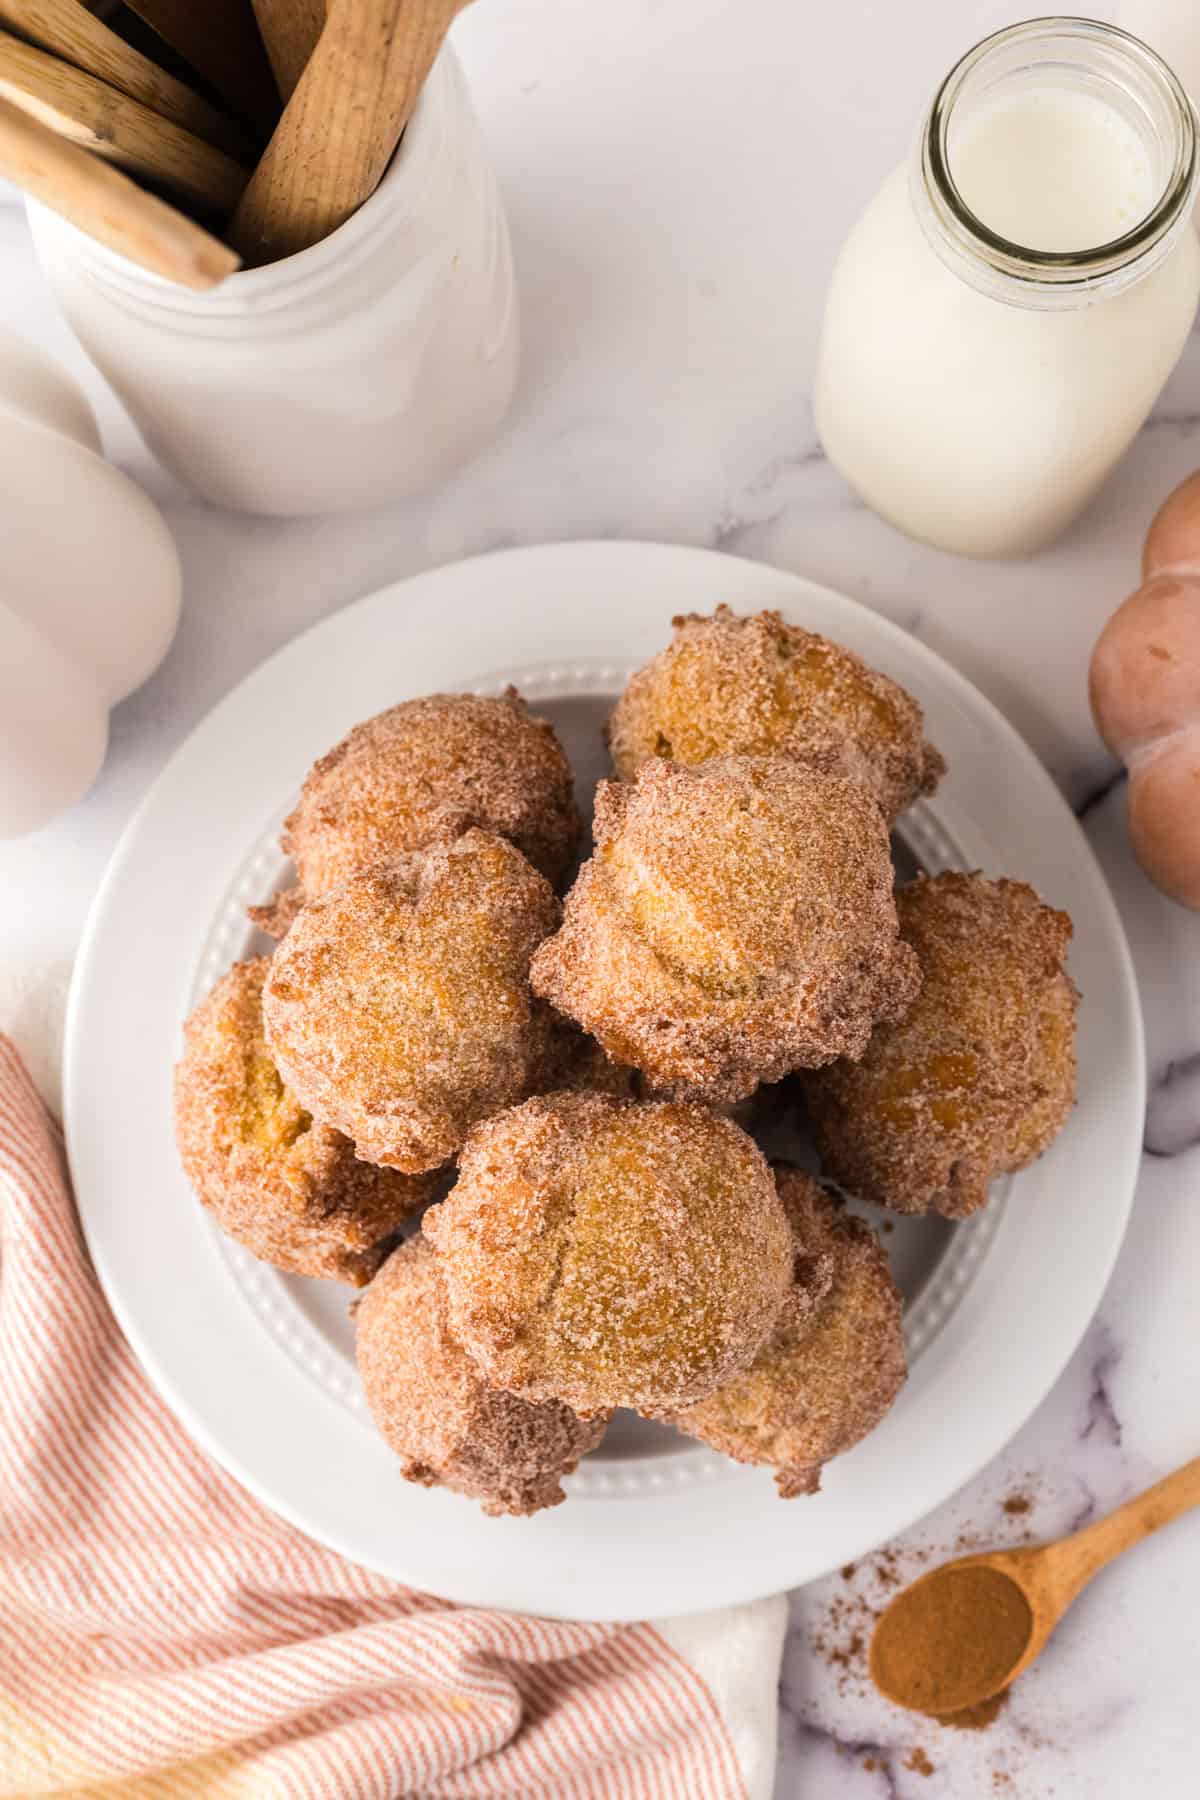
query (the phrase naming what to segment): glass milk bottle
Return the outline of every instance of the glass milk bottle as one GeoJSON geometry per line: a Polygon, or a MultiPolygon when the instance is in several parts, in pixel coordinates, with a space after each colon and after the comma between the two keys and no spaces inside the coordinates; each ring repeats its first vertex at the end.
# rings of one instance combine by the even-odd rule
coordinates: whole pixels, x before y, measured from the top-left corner
{"type": "Polygon", "coordinates": [[[982,557],[1029,553],[1056,538],[1092,496],[1140,429],[1189,336],[1200,290],[1200,249],[1189,220],[1197,183],[1197,118],[1178,80],[1153,52],[1122,31],[1091,21],[1056,17],[1020,24],[984,40],[953,69],[934,99],[910,167],[895,170],[861,216],[839,255],[827,301],[815,391],[816,424],[829,459],[868,504],[910,536],[960,554],[982,557]]]}

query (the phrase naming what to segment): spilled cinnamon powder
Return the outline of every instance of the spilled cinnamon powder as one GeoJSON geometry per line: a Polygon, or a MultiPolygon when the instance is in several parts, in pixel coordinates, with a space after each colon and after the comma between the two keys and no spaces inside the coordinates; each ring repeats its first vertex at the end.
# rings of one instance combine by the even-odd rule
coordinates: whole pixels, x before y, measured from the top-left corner
{"type": "Polygon", "coordinates": [[[1010,1690],[1006,1688],[974,1706],[953,1713],[937,1715],[937,1723],[945,1728],[976,1731],[986,1729],[998,1716],[1009,1702],[1010,1690]]]}

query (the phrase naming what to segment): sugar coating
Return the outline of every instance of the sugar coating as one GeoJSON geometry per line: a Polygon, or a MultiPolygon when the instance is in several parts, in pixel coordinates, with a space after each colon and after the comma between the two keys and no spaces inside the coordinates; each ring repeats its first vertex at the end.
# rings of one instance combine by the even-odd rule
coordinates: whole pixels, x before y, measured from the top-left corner
{"type": "Polygon", "coordinates": [[[453,842],[404,856],[350,880],[302,908],[274,957],[263,997],[267,1038],[280,1069],[302,1103],[351,1138],[362,1157],[409,1172],[435,1168],[456,1152],[471,1124],[524,1095],[546,1056],[551,1015],[529,992],[528,971],[533,950],[557,925],[560,908],[549,884],[508,841],[472,828],[453,842]]]}
{"type": "Polygon", "coordinates": [[[559,1398],[585,1416],[622,1405],[648,1412],[703,1395],[753,1360],[777,1317],[791,1277],[790,1237],[769,1168],[751,1139],[735,1125],[700,1106],[621,1100],[598,1094],[559,1094],[531,1100],[476,1127],[461,1152],[458,1183],[445,1201],[426,1214],[425,1231],[437,1254],[453,1333],[475,1360],[489,1383],[532,1399],[559,1398]]]}
{"type": "Polygon", "coordinates": [[[282,847],[295,860],[299,889],[252,913],[257,923],[282,936],[303,900],[311,900],[375,864],[452,839],[474,825],[509,839],[556,886],[567,875],[581,835],[570,766],[551,724],[531,714],[517,690],[510,686],[499,699],[466,694],[439,694],[404,702],[360,724],[314,765],[304,783],[298,804],[285,823],[282,847]]]}
{"type": "Polygon", "coordinates": [[[773,1334],[751,1366],[704,1401],[669,1415],[678,1428],[738,1461],[773,1466],[782,1497],[818,1492],[823,1465],[852,1447],[881,1421],[898,1394],[906,1376],[902,1300],[877,1237],[866,1223],[846,1213],[812,1177],[796,1169],[778,1167],[775,1176],[794,1236],[794,1281],[773,1334]]]}
{"type": "Polygon", "coordinates": [[[880,808],[860,781],[777,756],[720,758],[696,770],[658,760],[642,766],[634,782],[600,784],[594,826],[596,849],[568,896],[562,930],[539,949],[530,971],[534,989],[596,1037],[613,1060],[642,1070],[656,1088],[715,1101],[736,1101],[793,1070],[862,1054],[876,1021],[900,1017],[915,997],[919,979],[914,952],[899,942],[887,829],[880,808]]]}
{"type": "Polygon", "coordinates": [[[923,709],[905,690],[845,648],[787,622],[774,610],[741,617],[723,604],[711,617],[693,614],[676,617],[673,642],[631,678],[609,721],[610,747],[618,776],[628,781],[646,761],[656,756],[694,766],[720,756],[784,754],[821,760],[831,757],[872,788],[890,821],[918,797],[932,792],[946,767],[940,753],[923,738],[923,709]]]}
{"type": "Polygon", "coordinates": [[[439,1183],[437,1175],[407,1176],[358,1160],[348,1139],[310,1115],[285,1085],[268,1050],[263,1033],[262,990],[270,960],[262,957],[235,965],[190,1016],[184,1027],[184,1054],[175,1072],[175,1126],[181,1161],[194,1188],[219,1225],[257,1257],[291,1273],[340,1279],[360,1285],[371,1278],[400,1223],[432,1197],[439,1183]]]}
{"type": "Polygon", "coordinates": [[[381,1433],[401,1459],[404,1478],[428,1486],[440,1485],[479,1500],[485,1514],[530,1514],[564,1500],[561,1481],[603,1437],[606,1418],[585,1422],[556,1400],[534,1403],[487,1387],[474,1363],[451,1335],[433,1253],[420,1234],[393,1252],[356,1306],[357,1363],[370,1410],[381,1433]]]}
{"type": "Polygon", "coordinates": [[[924,981],[919,998],[902,1022],[880,1026],[859,1063],[842,1062],[804,1079],[806,1100],[824,1167],[846,1190],[901,1212],[966,1217],[986,1204],[989,1183],[997,1174],[1022,1168],[1043,1152],[1065,1124],[1075,1098],[1077,991],[1064,966],[1072,928],[1068,914],[1049,908],[1026,883],[952,872],[915,880],[896,894],[902,934],[919,958],[924,981]]]}

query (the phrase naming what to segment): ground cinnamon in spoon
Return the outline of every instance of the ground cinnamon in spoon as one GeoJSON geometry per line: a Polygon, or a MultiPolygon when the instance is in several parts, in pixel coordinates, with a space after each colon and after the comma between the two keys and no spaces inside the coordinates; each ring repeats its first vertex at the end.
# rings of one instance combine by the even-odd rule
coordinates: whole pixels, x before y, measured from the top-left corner
{"type": "Polygon", "coordinates": [[[924,1577],[895,1599],[878,1623],[871,1645],[870,1669],[877,1686],[896,1703],[932,1715],[952,1714],[975,1705],[1001,1688],[1028,1646],[1033,1617],[1023,1592],[1009,1577],[987,1566],[949,1566],[924,1577]]]}

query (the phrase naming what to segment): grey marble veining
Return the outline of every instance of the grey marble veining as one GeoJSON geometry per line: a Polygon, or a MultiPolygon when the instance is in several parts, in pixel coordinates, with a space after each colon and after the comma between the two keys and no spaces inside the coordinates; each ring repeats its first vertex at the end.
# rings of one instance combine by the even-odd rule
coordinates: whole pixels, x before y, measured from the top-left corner
{"type": "Polygon", "coordinates": [[[995,0],[888,8],[861,0],[810,10],[783,0],[611,0],[511,0],[469,8],[455,31],[510,205],[528,348],[518,404],[499,444],[434,496],[354,519],[276,522],[225,517],[182,491],[155,465],[46,302],[18,209],[0,203],[0,320],[50,348],[89,383],[111,452],[163,504],[184,554],[188,607],[178,643],[156,678],[117,710],[104,778],[70,820],[0,852],[0,928],[50,965],[67,963],[96,880],[121,825],[170,751],[234,681],[309,623],[395,577],[500,545],[605,534],[710,545],[771,562],[841,589],[914,633],[980,685],[1035,747],[1075,809],[1111,884],[1133,948],[1145,1015],[1151,1083],[1142,1173],[1132,1227],[1096,1321],[1052,1391],[1018,1437],[966,1489],[902,1539],[886,1566],[875,1559],[795,1595],[781,1686],[778,1800],[1189,1800],[1198,1792],[1193,1747],[1200,1646],[1200,1515],[1149,1541],[1088,1591],[993,1726],[976,1734],[917,1725],[875,1696],[861,1677],[861,1653],[833,1664],[895,1577],[917,1572],[961,1544],[1038,1540],[1092,1519],[1200,1449],[1200,921],[1159,897],[1135,868],[1124,833],[1124,782],[1093,731],[1086,698],[1087,653],[1106,616],[1137,583],[1142,533],[1159,501],[1200,462],[1200,338],[1194,336],[1151,421],[1096,503],[1060,544],[1040,557],[991,566],[966,563],[904,540],[854,500],[818,449],[808,399],[825,278],[851,218],[906,148],[930,89],[969,42],[1014,14],[995,0]]]}

